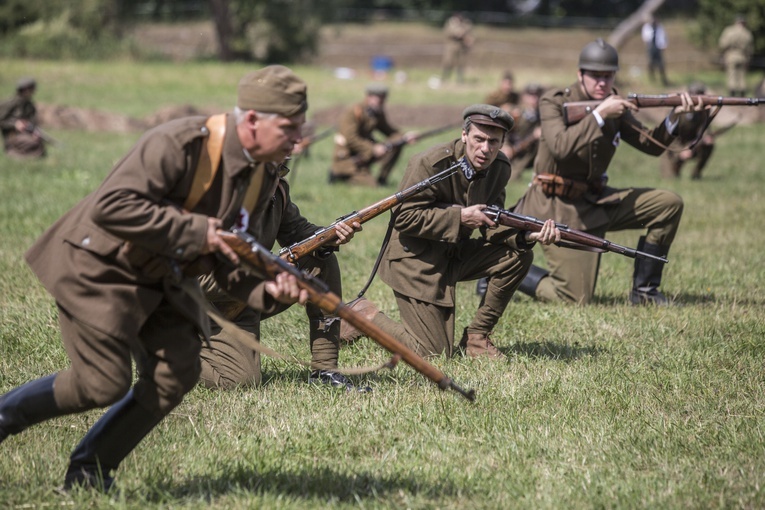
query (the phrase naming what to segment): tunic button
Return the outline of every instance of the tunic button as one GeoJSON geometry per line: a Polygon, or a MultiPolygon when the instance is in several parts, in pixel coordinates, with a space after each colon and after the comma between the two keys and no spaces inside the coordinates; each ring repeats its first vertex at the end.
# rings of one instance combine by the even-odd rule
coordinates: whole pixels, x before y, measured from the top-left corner
{"type": "Polygon", "coordinates": [[[183,248],[178,248],[175,250],[175,254],[179,256],[183,254],[183,248]]]}
{"type": "Polygon", "coordinates": [[[83,238],[81,242],[81,245],[85,247],[89,246],[91,241],[91,240],[90,236],[86,236],[88,237],[83,238]]]}

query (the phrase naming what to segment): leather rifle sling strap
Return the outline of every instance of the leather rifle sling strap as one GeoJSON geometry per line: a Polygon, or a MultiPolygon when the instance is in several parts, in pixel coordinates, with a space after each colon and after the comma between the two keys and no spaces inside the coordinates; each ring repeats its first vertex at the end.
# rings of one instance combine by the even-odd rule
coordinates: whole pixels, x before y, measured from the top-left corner
{"type": "Polygon", "coordinates": [[[209,134],[202,143],[202,148],[197,166],[194,175],[190,192],[183,206],[185,210],[190,211],[196,206],[207,191],[211,187],[220,164],[223,141],[225,136],[226,126],[226,114],[218,114],[208,118],[205,124],[209,134]]]}

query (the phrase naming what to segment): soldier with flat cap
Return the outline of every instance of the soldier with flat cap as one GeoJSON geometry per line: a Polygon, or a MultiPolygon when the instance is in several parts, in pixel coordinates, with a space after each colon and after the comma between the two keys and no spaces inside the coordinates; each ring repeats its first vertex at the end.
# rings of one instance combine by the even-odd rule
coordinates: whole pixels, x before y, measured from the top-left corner
{"type": "MultiPolygon", "coordinates": [[[[471,322],[463,330],[459,348],[468,357],[505,358],[489,337],[532,263],[534,242],[548,243],[560,240],[560,234],[552,221],[546,222],[541,232],[531,233],[496,225],[482,210],[490,205],[504,207],[506,186],[510,177],[510,164],[500,151],[504,138],[513,127],[513,119],[507,112],[493,105],[478,104],[467,107],[463,113],[463,130],[460,138],[437,145],[411,158],[399,189],[404,189],[461,162],[460,171],[428,188],[392,210],[392,235],[383,255],[380,270],[380,278],[392,288],[398,305],[402,325],[382,314],[369,300],[359,300],[352,306],[380,327],[424,356],[453,353],[456,302],[455,289],[457,282],[476,280],[485,276],[489,278],[488,288],[471,322]]],[[[359,335],[358,331],[343,323],[341,338],[350,340],[359,335]]]]}
{"type": "Polygon", "coordinates": [[[57,303],[62,340],[71,364],[66,369],[22,385],[0,397],[0,442],[50,418],[110,406],[107,412],[98,419],[72,453],[64,480],[65,491],[77,485],[108,491],[113,482],[112,472],[149,432],[182,401],[184,395],[196,385],[200,372],[200,332],[209,336],[210,326],[202,307],[204,298],[196,276],[181,269],[207,257],[219,287],[257,309],[269,311],[281,303],[305,302],[308,296],[297,287],[296,278],[281,274],[274,282],[255,279],[212,255],[238,262],[238,257],[219,236],[218,229],[246,228],[253,217],[242,206],[248,194],[255,194],[258,203],[269,202],[263,174],[256,171],[260,163],[282,162],[299,140],[307,106],[305,82],[284,66],[270,66],[246,75],[239,84],[238,106],[233,114],[176,119],[149,130],[115,166],[100,186],[49,228],[25,255],[28,263],[57,303]],[[138,376],[134,385],[131,358],[135,361],[138,376]],[[201,167],[210,170],[201,173],[210,178],[197,180],[201,167]]]}
{"type": "Polygon", "coordinates": [[[32,78],[22,78],[17,83],[15,96],[0,104],[0,127],[4,141],[5,152],[10,156],[17,158],[37,158],[44,157],[46,153],[45,142],[42,135],[37,129],[37,109],[32,99],[36,89],[36,81],[32,78]]]}
{"type": "MultiPolygon", "coordinates": [[[[666,256],[677,232],[683,209],[683,199],[671,191],[637,187],[619,189],[608,186],[606,171],[622,141],[649,155],[659,156],[676,135],[679,116],[684,112],[704,109],[702,101],[695,106],[687,92],[681,94],[683,104],[672,110],[665,120],[653,129],[644,128],[632,114],[637,108],[614,90],[614,80],[620,63],[616,49],[600,38],[584,46],[579,57],[577,81],[569,87],[549,90],[540,100],[541,134],[532,182],[516,208],[519,213],[540,218],[551,218],[572,228],[603,238],[607,232],[629,229],[646,229],[638,244],[638,249],[656,256],[666,256]],[[564,103],[589,100],[601,102],[579,122],[569,125],[564,120],[564,103]]],[[[556,301],[586,304],[593,298],[599,265],[599,253],[549,246],[542,246],[549,271],[533,265],[519,290],[543,301],[556,301]]],[[[668,304],[668,299],[659,289],[664,264],[660,261],[637,259],[635,263],[632,290],[628,298],[632,304],[668,304]]]]}
{"type": "Polygon", "coordinates": [[[399,130],[388,122],[384,106],[388,95],[388,89],[385,85],[374,83],[366,87],[364,100],[343,111],[335,137],[334,155],[329,177],[330,183],[343,182],[350,184],[371,186],[387,184],[388,178],[400,156],[403,146],[392,147],[388,142],[403,136],[408,143],[413,143],[417,137],[410,133],[402,135],[399,130]],[[371,169],[372,163],[380,166],[377,178],[372,175],[371,169]],[[374,136],[377,131],[386,138],[379,141],[374,136]]]}

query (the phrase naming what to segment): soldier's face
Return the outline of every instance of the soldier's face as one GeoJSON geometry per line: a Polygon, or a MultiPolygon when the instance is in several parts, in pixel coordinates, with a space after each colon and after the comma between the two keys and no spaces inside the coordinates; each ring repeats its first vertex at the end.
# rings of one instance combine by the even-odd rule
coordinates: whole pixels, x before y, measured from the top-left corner
{"type": "Polygon", "coordinates": [[[259,117],[251,111],[254,116],[251,123],[253,139],[251,147],[246,147],[254,159],[261,162],[281,162],[291,154],[295,145],[302,140],[302,127],[305,122],[305,114],[303,113],[290,117],[284,117],[280,115],[266,115],[259,117]]]}
{"type": "Polygon", "coordinates": [[[462,140],[465,145],[465,150],[467,158],[472,167],[477,171],[482,171],[489,167],[495,160],[502,145],[505,133],[502,129],[495,127],[477,124],[472,124],[467,132],[463,131],[462,136],[462,140]]]}
{"type": "Polygon", "coordinates": [[[611,95],[614,83],[616,73],[613,71],[599,71],[579,70],[579,79],[585,93],[594,100],[601,100],[611,95]]]}

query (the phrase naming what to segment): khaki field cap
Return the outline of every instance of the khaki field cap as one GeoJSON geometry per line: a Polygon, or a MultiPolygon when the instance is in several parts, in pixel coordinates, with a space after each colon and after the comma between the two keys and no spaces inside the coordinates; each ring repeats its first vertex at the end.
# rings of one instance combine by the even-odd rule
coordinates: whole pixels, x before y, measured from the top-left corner
{"type": "Polygon", "coordinates": [[[239,81],[237,106],[243,110],[253,110],[264,113],[274,113],[288,117],[307,111],[307,85],[287,67],[279,65],[272,65],[247,74],[239,81]]]}
{"type": "Polygon", "coordinates": [[[18,80],[16,87],[16,90],[19,91],[24,90],[30,88],[36,88],[36,82],[34,78],[29,77],[25,77],[18,80]]]}
{"type": "Polygon", "coordinates": [[[367,86],[365,90],[367,95],[374,95],[384,97],[388,95],[388,88],[384,84],[372,83],[367,86]]]}
{"type": "Polygon", "coordinates": [[[507,131],[511,130],[514,125],[514,120],[507,112],[496,106],[485,104],[475,104],[466,108],[463,112],[463,119],[466,120],[468,119],[475,124],[497,127],[507,131]]]}

